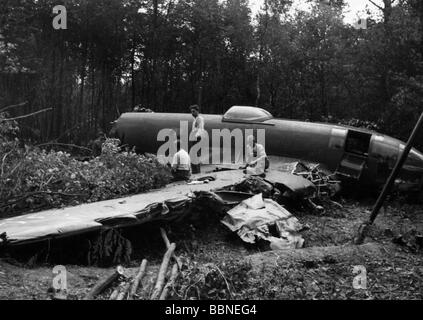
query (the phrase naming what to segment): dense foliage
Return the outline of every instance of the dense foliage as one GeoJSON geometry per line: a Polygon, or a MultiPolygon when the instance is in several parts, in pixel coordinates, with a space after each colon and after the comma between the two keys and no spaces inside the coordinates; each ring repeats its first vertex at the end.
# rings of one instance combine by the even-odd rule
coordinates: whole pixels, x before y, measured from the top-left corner
{"type": "Polygon", "coordinates": [[[247,0],[63,0],[23,1],[1,0],[0,5],[0,106],[28,100],[28,106],[11,110],[18,115],[51,106],[53,111],[21,122],[22,135],[44,142],[56,139],[60,142],[87,143],[100,129],[107,130],[110,121],[139,104],[157,111],[187,111],[187,106],[198,102],[206,113],[219,113],[236,104],[261,106],[281,117],[319,121],[323,119],[356,119],[376,123],[383,132],[405,139],[410,132],[423,103],[423,2],[419,0],[376,0],[367,4],[377,13],[369,16],[366,29],[356,29],[343,20],[344,1],[292,0],[263,0],[261,10],[253,17],[247,0]],[[52,7],[57,4],[65,4],[68,16],[68,30],[54,30],[52,7]],[[294,10],[293,2],[312,3],[311,11],[294,10]]]}
{"type": "Polygon", "coordinates": [[[0,152],[1,157],[0,188],[0,216],[31,210],[44,209],[87,202],[103,200],[136,193],[163,186],[170,181],[170,174],[168,169],[160,164],[154,155],[139,155],[131,151],[121,151],[118,139],[107,139],[103,145],[101,155],[86,161],[80,161],[65,152],[52,150],[48,151],[36,147],[20,146],[19,140],[12,138],[18,129],[16,123],[2,120],[5,116],[0,114],[0,152]]]}

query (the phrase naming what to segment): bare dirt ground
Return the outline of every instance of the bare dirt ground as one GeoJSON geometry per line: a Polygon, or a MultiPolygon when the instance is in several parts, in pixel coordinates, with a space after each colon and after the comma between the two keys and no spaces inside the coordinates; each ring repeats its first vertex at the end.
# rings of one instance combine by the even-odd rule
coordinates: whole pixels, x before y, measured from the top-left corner
{"type": "MultiPolygon", "coordinates": [[[[284,258],[283,263],[266,269],[254,269],[247,257],[258,254],[268,249],[265,245],[253,246],[246,245],[217,221],[210,223],[206,226],[175,226],[167,229],[170,240],[176,243],[176,253],[185,261],[185,266],[170,296],[174,299],[358,299],[423,299],[423,269],[421,248],[416,247],[414,234],[423,234],[423,205],[412,205],[394,202],[383,209],[366,241],[382,246],[382,254],[362,255],[353,253],[344,255],[341,260],[336,254],[327,256],[323,259],[298,259],[284,258]],[[355,276],[353,269],[356,265],[365,266],[367,273],[367,289],[354,289],[352,284],[355,276]]],[[[367,218],[374,200],[366,200],[356,201],[341,201],[343,208],[331,209],[322,215],[295,213],[301,222],[310,228],[302,233],[305,240],[305,246],[317,252],[323,247],[347,245],[351,243],[361,222],[367,218]]],[[[37,265],[31,268],[24,264],[2,258],[0,262],[0,299],[51,299],[51,288],[54,275],[52,271],[53,265],[37,265]]],[[[129,276],[135,274],[142,258],[146,257],[149,261],[148,273],[138,294],[138,298],[146,298],[150,295],[161,259],[165,249],[156,229],[157,236],[153,237],[151,245],[145,250],[135,250],[131,263],[125,267],[129,276]]],[[[113,268],[103,268],[67,265],[68,299],[81,299],[98,280],[113,272],[113,268]]],[[[110,288],[99,299],[105,299],[112,293],[110,288]]]]}

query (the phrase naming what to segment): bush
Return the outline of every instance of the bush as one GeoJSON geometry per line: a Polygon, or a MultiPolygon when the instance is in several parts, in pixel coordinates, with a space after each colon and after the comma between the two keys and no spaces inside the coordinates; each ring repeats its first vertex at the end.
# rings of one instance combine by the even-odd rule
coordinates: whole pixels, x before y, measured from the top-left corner
{"type": "Polygon", "coordinates": [[[380,131],[381,127],[379,123],[374,122],[367,120],[361,120],[356,118],[346,119],[337,118],[332,116],[327,116],[329,117],[321,117],[321,121],[323,122],[341,125],[349,126],[353,127],[366,129],[376,131],[380,131]]]}
{"type": "Polygon", "coordinates": [[[171,176],[169,170],[158,162],[154,155],[140,155],[132,151],[120,151],[119,139],[107,139],[103,145],[101,155],[88,161],[79,161],[66,152],[58,151],[48,151],[35,147],[25,146],[19,148],[19,141],[13,137],[16,126],[0,119],[0,151],[1,157],[0,186],[0,215],[7,215],[19,213],[30,210],[44,209],[78,204],[82,202],[91,202],[109,199],[137,193],[164,186],[170,181],[171,176]]]}

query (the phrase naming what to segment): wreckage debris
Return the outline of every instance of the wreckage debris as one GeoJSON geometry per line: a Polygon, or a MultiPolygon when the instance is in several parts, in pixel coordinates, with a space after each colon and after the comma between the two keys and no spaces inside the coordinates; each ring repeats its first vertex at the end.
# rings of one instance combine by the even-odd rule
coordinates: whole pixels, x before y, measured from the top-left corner
{"type": "MultiPolygon", "coordinates": [[[[313,188],[309,187],[302,190],[309,190],[308,194],[302,194],[298,191],[293,193],[296,197],[295,201],[301,202],[301,197],[304,201],[302,203],[312,211],[321,214],[322,214],[327,210],[324,208],[333,206],[339,209],[343,209],[342,205],[332,200],[335,196],[339,194],[341,190],[341,181],[336,179],[336,174],[330,174],[325,170],[321,168],[319,164],[311,164],[307,165],[301,162],[286,163],[285,166],[286,170],[292,174],[307,180],[313,185],[313,188]]],[[[292,188],[292,183],[288,184],[284,183],[292,188]]]]}
{"type": "Polygon", "coordinates": [[[272,196],[273,186],[271,183],[258,176],[248,176],[247,178],[239,183],[230,188],[235,191],[248,193],[252,194],[256,194],[261,193],[265,198],[269,198],[272,196]]]}
{"type": "Polygon", "coordinates": [[[322,214],[325,210],[325,206],[330,206],[335,205],[339,208],[341,206],[330,198],[340,190],[339,182],[333,179],[322,171],[318,170],[316,166],[311,169],[299,162],[286,164],[286,172],[279,171],[269,179],[257,176],[249,176],[241,182],[234,185],[214,192],[224,195],[224,192],[233,192],[233,198],[237,192],[239,197],[250,194],[251,195],[262,193],[264,198],[270,198],[282,205],[293,210],[306,210],[322,214]],[[321,179],[317,179],[318,175],[321,179]],[[324,185],[321,181],[325,181],[324,185]],[[330,194],[328,190],[331,190],[330,194]]]}
{"type": "Polygon", "coordinates": [[[329,198],[333,197],[338,194],[341,190],[341,182],[334,173],[329,173],[326,169],[322,168],[320,164],[306,164],[302,162],[297,161],[295,162],[284,163],[280,168],[285,172],[290,173],[294,175],[299,176],[308,180],[316,187],[316,192],[315,197],[319,198],[323,198],[325,197],[329,198]]]}
{"type": "Polygon", "coordinates": [[[297,162],[292,166],[294,167],[291,173],[302,177],[312,182],[316,187],[316,195],[318,198],[327,197],[332,197],[339,193],[341,189],[341,181],[334,179],[337,176],[334,174],[328,174],[321,169],[319,164],[316,164],[308,166],[301,162],[297,162]]]}
{"type": "Polygon", "coordinates": [[[256,243],[257,240],[264,240],[270,242],[271,249],[290,248],[301,248],[305,242],[299,233],[304,228],[298,220],[289,212],[273,200],[269,199],[264,199],[261,193],[243,201],[237,206],[229,211],[221,222],[232,231],[237,233],[242,240],[248,243],[256,243]],[[273,235],[270,230],[275,229],[277,234],[273,235]]]}

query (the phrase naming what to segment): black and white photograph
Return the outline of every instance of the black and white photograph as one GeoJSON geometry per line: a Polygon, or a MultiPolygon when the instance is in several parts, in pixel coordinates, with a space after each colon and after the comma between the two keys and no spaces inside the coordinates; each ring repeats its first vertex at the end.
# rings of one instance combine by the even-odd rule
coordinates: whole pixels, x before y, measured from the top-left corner
{"type": "Polygon", "coordinates": [[[214,317],[257,318],[270,310],[260,303],[269,302],[279,314],[284,301],[337,300],[423,300],[423,1],[419,0],[0,0],[0,300],[104,300],[136,300],[155,311],[157,319],[214,317]]]}

